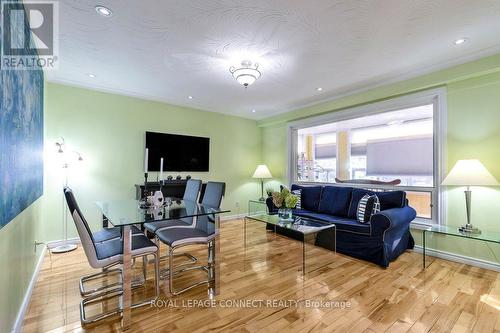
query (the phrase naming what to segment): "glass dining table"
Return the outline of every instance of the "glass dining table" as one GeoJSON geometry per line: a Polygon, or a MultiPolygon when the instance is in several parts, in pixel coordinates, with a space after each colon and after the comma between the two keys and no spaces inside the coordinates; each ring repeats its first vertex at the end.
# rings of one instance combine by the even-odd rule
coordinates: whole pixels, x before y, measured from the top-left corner
{"type": "Polygon", "coordinates": [[[220,264],[220,214],[225,213],[230,211],[211,207],[196,202],[179,199],[166,200],[172,203],[159,207],[141,208],[141,204],[138,200],[130,199],[107,201],[100,201],[96,202],[102,214],[104,228],[109,224],[122,229],[123,251],[123,291],[121,303],[122,309],[122,328],[125,330],[130,327],[131,319],[132,285],[132,261],[131,257],[132,225],[138,226],[148,222],[173,220],[183,218],[192,218],[194,223],[196,223],[196,219],[201,216],[213,216],[209,220],[214,222],[215,242],[215,246],[210,247],[211,255],[214,260],[213,268],[209,272],[209,297],[214,297],[220,293],[220,284],[219,280],[220,264]]]}

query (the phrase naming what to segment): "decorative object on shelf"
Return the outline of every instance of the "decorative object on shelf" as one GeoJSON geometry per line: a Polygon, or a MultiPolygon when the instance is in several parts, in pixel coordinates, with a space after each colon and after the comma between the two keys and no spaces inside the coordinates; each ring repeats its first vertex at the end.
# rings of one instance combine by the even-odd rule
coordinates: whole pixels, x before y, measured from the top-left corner
{"type": "Polygon", "coordinates": [[[153,206],[157,207],[161,207],[162,206],[164,201],[164,197],[162,192],[163,191],[159,190],[155,192],[152,199],[153,206]]]}
{"type": "Polygon", "coordinates": [[[278,209],[278,215],[281,220],[286,221],[292,221],[292,208],[295,208],[298,202],[299,198],[298,196],[291,193],[288,188],[284,187],[280,192],[277,191],[272,193],[273,203],[278,209]]]}
{"type": "MultiPolygon", "coordinates": [[[[66,145],[65,140],[62,136],[54,143],[57,148],[57,154],[59,154],[61,158],[61,166],[63,170],[64,174],[64,181],[63,188],[68,186],[69,169],[76,163],[82,162],[83,160],[81,153],[73,150],[68,150],[66,145]]],[[[63,231],[64,237],[63,244],[50,249],[50,253],[64,253],[72,251],[77,248],[77,244],[68,244],[67,215],[67,206],[65,202],[65,197],[63,193],[62,200],[62,209],[63,231]]]]}
{"type": "Polygon", "coordinates": [[[471,224],[471,186],[496,186],[500,185],[498,182],[478,159],[469,159],[467,160],[458,160],[442,183],[442,185],[453,186],[466,186],[466,190],[464,191],[466,203],[466,210],[467,224],[459,228],[460,232],[472,234],[478,234],[482,232],[471,224]]]}
{"type": "Polygon", "coordinates": [[[182,178],[181,174],[180,176],[179,174],[177,177],[176,175],[176,180],[181,180],[182,178]]]}
{"type": "Polygon", "coordinates": [[[250,85],[254,83],[261,76],[261,72],[258,70],[259,64],[257,63],[253,63],[249,60],[243,60],[241,63],[241,67],[237,67],[231,66],[229,70],[233,77],[242,85],[246,88],[250,85]]]}
{"type": "Polygon", "coordinates": [[[260,201],[265,201],[264,194],[263,179],[273,178],[272,177],[272,175],[269,170],[267,166],[263,164],[259,165],[258,165],[252,177],[253,178],[255,178],[260,179],[261,183],[261,196],[260,201]]]}
{"type": "Polygon", "coordinates": [[[192,178],[191,175],[187,175],[186,178],[188,180],[190,180],[192,178]]]}

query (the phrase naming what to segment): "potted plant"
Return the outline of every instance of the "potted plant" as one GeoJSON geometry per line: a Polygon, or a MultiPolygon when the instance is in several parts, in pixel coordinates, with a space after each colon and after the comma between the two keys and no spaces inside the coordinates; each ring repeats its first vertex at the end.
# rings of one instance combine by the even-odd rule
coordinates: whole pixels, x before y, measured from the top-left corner
{"type": "Polygon", "coordinates": [[[272,193],[273,203],[278,209],[278,215],[281,220],[286,221],[292,221],[292,208],[295,208],[298,201],[298,196],[290,193],[290,192],[287,188],[283,188],[280,192],[277,191],[272,193]]]}

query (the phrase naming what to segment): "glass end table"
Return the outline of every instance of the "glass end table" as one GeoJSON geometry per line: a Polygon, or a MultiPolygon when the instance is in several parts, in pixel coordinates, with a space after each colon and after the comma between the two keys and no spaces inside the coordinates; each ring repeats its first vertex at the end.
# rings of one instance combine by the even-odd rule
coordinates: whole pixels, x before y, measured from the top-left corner
{"type": "MultiPolygon", "coordinates": [[[[431,264],[427,265],[427,254],[425,254],[429,251],[428,244],[429,240],[433,241],[433,235],[438,234],[456,237],[459,239],[470,239],[489,243],[493,243],[500,244],[500,232],[495,232],[484,230],[482,230],[480,234],[474,234],[466,233],[459,231],[458,227],[450,226],[433,226],[423,230],[423,236],[422,240],[423,246],[423,268],[425,269],[431,264]]],[[[492,255],[495,259],[496,257],[495,253],[490,249],[492,255]]],[[[436,248],[435,243],[432,247],[436,248]]]]}

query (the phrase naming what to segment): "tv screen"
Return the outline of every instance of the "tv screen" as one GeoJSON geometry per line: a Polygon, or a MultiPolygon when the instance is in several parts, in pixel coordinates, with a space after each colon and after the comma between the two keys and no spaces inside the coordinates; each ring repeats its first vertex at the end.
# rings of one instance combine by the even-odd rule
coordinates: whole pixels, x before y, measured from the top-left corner
{"type": "Polygon", "coordinates": [[[164,158],[163,171],[209,171],[209,153],[210,139],[205,137],[201,137],[181,135],[151,132],[146,132],[146,148],[148,148],[148,171],[160,171],[160,158],[164,158]]]}

